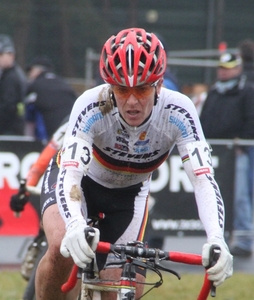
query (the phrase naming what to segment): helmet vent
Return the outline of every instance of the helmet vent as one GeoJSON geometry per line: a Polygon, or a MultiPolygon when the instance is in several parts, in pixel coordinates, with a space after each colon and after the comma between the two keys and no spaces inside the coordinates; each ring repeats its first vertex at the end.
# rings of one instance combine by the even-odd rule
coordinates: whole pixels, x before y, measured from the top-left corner
{"type": "Polygon", "coordinates": [[[149,34],[146,35],[147,39],[143,46],[144,46],[144,47],[148,53],[150,53],[152,41],[151,43],[151,35],[149,34]]]}
{"type": "Polygon", "coordinates": [[[140,62],[144,63],[142,64],[145,65],[146,61],[146,57],[144,53],[142,51],[140,58],[140,62]]]}
{"type": "Polygon", "coordinates": [[[152,33],[147,33],[143,28],[132,28],[128,29],[124,29],[115,36],[113,36],[105,43],[100,62],[101,74],[105,81],[111,84],[120,84],[126,86],[137,86],[146,83],[151,83],[155,82],[163,76],[166,68],[166,55],[160,40],[152,33]]]}

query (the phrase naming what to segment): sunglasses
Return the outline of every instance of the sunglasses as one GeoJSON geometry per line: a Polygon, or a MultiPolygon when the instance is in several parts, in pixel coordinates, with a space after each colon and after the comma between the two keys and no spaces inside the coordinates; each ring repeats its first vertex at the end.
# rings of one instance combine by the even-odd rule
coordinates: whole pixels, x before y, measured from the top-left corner
{"type": "Polygon", "coordinates": [[[132,95],[134,95],[137,99],[142,98],[144,98],[148,96],[152,93],[154,87],[156,87],[158,83],[158,80],[150,85],[147,85],[149,84],[133,87],[129,87],[117,85],[112,85],[111,87],[113,92],[117,97],[122,98],[128,98],[132,95]]]}

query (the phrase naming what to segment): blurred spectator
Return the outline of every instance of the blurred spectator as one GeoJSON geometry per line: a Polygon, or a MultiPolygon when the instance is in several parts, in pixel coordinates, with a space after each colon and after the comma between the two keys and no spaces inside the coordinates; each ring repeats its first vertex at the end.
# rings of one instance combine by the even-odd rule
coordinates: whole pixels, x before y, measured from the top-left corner
{"type": "MultiPolygon", "coordinates": [[[[217,80],[208,93],[208,95],[203,107],[200,118],[201,122],[206,138],[221,139],[254,139],[254,90],[246,81],[246,76],[242,75],[242,61],[240,57],[227,53],[223,53],[220,58],[219,65],[217,69],[217,80]]],[[[252,239],[251,235],[252,227],[252,212],[249,175],[250,169],[250,162],[249,151],[251,147],[244,147],[236,146],[235,151],[235,178],[234,201],[234,229],[243,235],[236,236],[231,249],[231,253],[236,256],[247,257],[252,254],[252,239]]]]}
{"type": "Polygon", "coordinates": [[[12,40],[9,36],[4,34],[0,34],[0,135],[23,135],[24,130],[23,109],[23,104],[26,87],[26,78],[25,74],[19,65],[15,62],[15,49],[14,44],[12,40]]]}
{"type": "MultiPolygon", "coordinates": [[[[179,84],[177,79],[175,75],[170,69],[169,65],[167,63],[167,68],[164,74],[163,79],[164,77],[163,84],[166,88],[167,88],[171,90],[178,91],[180,90],[179,84]]],[[[168,58],[170,55],[169,48],[167,43],[162,35],[158,33],[155,33],[156,35],[160,40],[163,45],[164,49],[166,52],[168,58]]]]}
{"type": "Polygon", "coordinates": [[[206,84],[195,84],[193,87],[192,92],[190,96],[190,97],[194,104],[197,110],[199,116],[200,116],[203,106],[207,96],[207,92],[208,88],[206,84]]]}
{"type": "Polygon", "coordinates": [[[51,60],[45,56],[41,56],[33,59],[31,63],[27,66],[28,77],[30,81],[25,102],[26,106],[25,127],[25,135],[32,136],[46,144],[61,123],[65,116],[69,114],[77,97],[76,93],[69,84],[53,72],[53,66],[51,60]]]}
{"type": "Polygon", "coordinates": [[[164,75],[163,85],[167,88],[171,90],[178,91],[179,91],[179,87],[178,82],[176,78],[172,72],[170,70],[168,66],[164,75]]]}
{"type": "Polygon", "coordinates": [[[250,39],[246,39],[239,43],[239,49],[240,53],[243,63],[243,74],[247,77],[247,81],[251,83],[253,86],[254,88],[254,41],[253,41],[250,39]]]}
{"type": "MultiPolygon", "coordinates": [[[[254,87],[254,41],[250,39],[247,39],[240,42],[238,47],[243,63],[243,73],[246,77],[247,82],[252,85],[253,89],[254,87]]],[[[250,192],[252,200],[252,209],[253,211],[254,197],[254,147],[250,147],[248,154],[249,154],[250,162],[251,167],[250,168],[249,180],[250,192]]]]}

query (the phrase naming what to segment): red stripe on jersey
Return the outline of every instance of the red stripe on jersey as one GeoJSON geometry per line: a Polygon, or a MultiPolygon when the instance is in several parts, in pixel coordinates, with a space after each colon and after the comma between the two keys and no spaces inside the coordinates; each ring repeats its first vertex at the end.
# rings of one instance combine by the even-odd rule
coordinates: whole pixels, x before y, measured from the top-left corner
{"type": "Polygon", "coordinates": [[[103,157],[97,152],[95,148],[93,148],[93,155],[96,160],[103,166],[108,169],[116,171],[120,171],[130,173],[138,173],[140,174],[145,173],[149,173],[155,170],[165,161],[168,156],[168,153],[166,153],[160,157],[155,160],[152,160],[151,163],[147,162],[140,163],[127,161],[121,160],[115,159],[104,154],[103,157]],[[146,169],[143,165],[147,165],[146,169]]]}

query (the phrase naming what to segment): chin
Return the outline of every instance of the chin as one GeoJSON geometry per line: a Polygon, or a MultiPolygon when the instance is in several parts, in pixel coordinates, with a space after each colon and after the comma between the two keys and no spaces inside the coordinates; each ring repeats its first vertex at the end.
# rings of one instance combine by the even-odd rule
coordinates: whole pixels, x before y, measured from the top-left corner
{"type": "Polygon", "coordinates": [[[142,123],[142,121],[131,121],[127,122],[130,126],[135,127],[137,127],[141,125],[142,123]]]}

